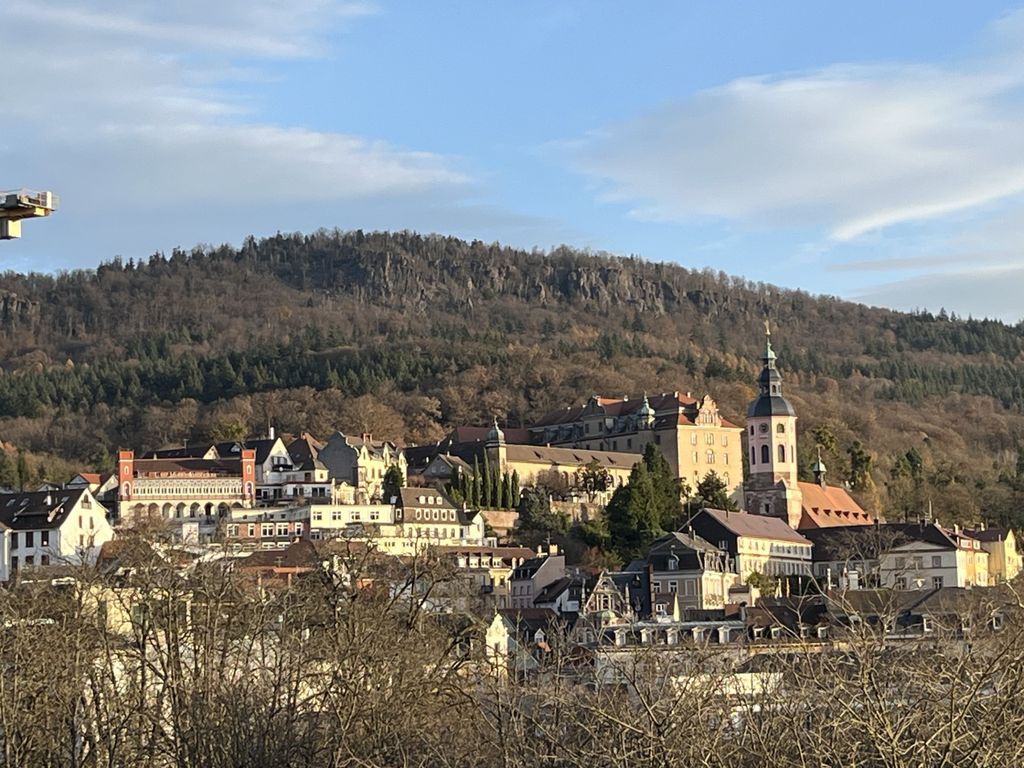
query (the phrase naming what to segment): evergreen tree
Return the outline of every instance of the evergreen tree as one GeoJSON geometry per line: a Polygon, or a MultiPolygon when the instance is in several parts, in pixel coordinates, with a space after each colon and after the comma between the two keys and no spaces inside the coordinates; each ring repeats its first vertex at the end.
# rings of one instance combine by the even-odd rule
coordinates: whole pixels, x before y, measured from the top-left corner
{"type": "Polygon", "coordinates": [[[18,487],[21,491],[25,491],[31,481],[31,475],[26,458],[23,453],[19,450],[17,456],[16,471],[18,487]]]}
{"type": "Polygon", "coordinates": [[[626,560],[643,555],[647,547],[652,540],[663,533],[658,519],[659,511],[653,481],[645,463],[641,461],[634,466],[628,483],[616,490],[607,507],[606,512],[611,541],[617,552],[626,560]]]}
{"type": "Polygon", "coordinates": [[[489,459],[485,451],[482,467],[480,505],[485,508],[491,508],[493,503],[491,477],[491,473],[489,459]]]}
{"type": "Polygon", "coordinates": [[[520,502],[520,482],[518,472],[514,469],[510,478],[510,483],[509,504],[510,508],[517,508],[520,502]]]}
{"type": "Polygon", "coordinates": [[[680,498],[680,483],[664,456],[655,444],[649,442],[643,455],[643,462],[649,472],[653,488],[656,519],[659,527],[665,530],[674,530],[683,523],[683,510],[680,498]]]}
{"type": "Polygon", "coordinates": [[[474,507],[478,508],[482,506],[482,496],[480,479],[481,475],[478,457],[474,457],[473,472],[471,480],[471,499],[470,504],[474,507]]]}
{"type": "Polygon", "coordinates": [[[392,465],[386,470],[383,480],[383,498],[386,503],[392,499],[399,496],[403,481],[402,475],[401,471],[397,465],[392,465]]]}
{"type": "Polygon", "coordinates": [[[516,508],[514,507],[518,505],[513,501],[511,485],[511,475],[506,471],[502,476],[502,486],[503,508],[508,509],[516,508]]]}
{"type": "Polygon", "coordinates": [[[728,488],[723,480],[712,470],[707,473],[697,486],[695,497],[693,501],[696,509],[707,507],[732,511],[738,510],[738,506],[729,496],[728,488]]]}
{"type": "Polygon", "coordinates": [[[518,526],[521,530],[538,532],[542,534],[565,534],[568,529],[568,521],[566,516],[551,511],[549,495],[541,488],[527,488],[522,492],[518,508],[519,517],[518,526]]]}
{"type": "Polygon", "coordinates": [[[855,440],[848,450],[850,464],[849,481],[853,490],[863,490],[867,489],[873,459],[859,440],[855,440]]]}
{"type": "Polygon", "coordinates": [[[7,489],[14,489],[20,487],[20,483],[17,464],[11,458],[6,451],[0,448],[0,487],[7,489]]]}

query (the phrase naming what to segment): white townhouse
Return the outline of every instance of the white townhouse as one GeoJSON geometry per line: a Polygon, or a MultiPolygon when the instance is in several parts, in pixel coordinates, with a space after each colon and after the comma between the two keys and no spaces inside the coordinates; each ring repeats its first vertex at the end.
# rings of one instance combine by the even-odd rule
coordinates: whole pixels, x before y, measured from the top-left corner
{"type": "Polygon", "coordinates": [[[113,531],[106,517],[107,509],[96,500],[89,488],[68,488],[63,490],[0,494],[0,580],[7,581],[24,569],[92,562],[102,545],[113,538],[113,531]]]}

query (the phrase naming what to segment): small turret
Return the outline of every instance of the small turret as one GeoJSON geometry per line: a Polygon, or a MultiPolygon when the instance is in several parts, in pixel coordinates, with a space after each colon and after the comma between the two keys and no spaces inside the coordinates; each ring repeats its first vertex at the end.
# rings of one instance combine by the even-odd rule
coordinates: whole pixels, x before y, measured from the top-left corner
{"type": "Polygon", "coordinates": [[[655,417],[655,410],[650,406],[648,398],[645,392],[643,399],[643,403],[638,413],[638,429],[650,429],[654,427],[655,417]]]}
{"type": "Polygon", "coordinates": [[[820,487],[824,488],[826,484],[825,476],[827,472],[827,468],[822,461],[821,456],[821,447],[818,445],[817,452],[817,461],[812,466],[812,471],[814,475],[815,481],[820,487]]]}
{"type": "Polygon", "coordinates": [[[497,416],[494,417],[492,428],[487,434],[485,442],[485,446],[490,446],[505,445],[505,437],[504,432],[499,428],[497,416]]]}

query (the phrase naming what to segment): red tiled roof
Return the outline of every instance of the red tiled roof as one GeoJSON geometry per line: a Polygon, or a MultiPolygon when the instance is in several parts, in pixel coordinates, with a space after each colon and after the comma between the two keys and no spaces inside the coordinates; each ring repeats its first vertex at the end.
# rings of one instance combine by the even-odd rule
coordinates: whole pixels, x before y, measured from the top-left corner
{"type": "Polygon", "coordinates": [[[861,508],[845,489],[837,486],[821,486],[816,483],[799,482],[798,486],[802,494],[802,514],[799,529],[860,525],[871,525],[875,522],[874,518],[861,508]]]}

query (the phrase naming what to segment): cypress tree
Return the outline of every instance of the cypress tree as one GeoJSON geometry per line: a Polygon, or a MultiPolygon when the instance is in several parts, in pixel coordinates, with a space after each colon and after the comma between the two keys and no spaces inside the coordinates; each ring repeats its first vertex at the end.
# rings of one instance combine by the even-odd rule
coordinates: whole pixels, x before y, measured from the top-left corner
{"type": "Polygon", "coordinates": [[[511,474],[505,472],[502,477],[503,498],[504,502],[503,507],[507,509],[516,506],[512,493],[511,482],[511,474]]]}
{"type": "Polygon", "coordinates": [[[518,507],[521,495],[520,493],[518,472],[513,469],[510,480],[509,507],[513,509],[518,507]]]}
{"type": "Polygon", "coordinates": [[[481,507],[481,501],[480,472],[478,457],[474,457],[473,475],[470,481],[470,491],[471,499],[470,504],[475,507],[481,507]]]}
{"type": "Polygon", "coordinates": [[[492,496],[491,473],[489,459],[485,451],[482,468],[481,487],[480,505],[485,508],[490,508],[492,505],[492,496]]]}

